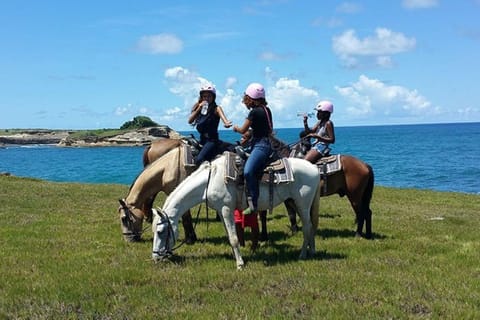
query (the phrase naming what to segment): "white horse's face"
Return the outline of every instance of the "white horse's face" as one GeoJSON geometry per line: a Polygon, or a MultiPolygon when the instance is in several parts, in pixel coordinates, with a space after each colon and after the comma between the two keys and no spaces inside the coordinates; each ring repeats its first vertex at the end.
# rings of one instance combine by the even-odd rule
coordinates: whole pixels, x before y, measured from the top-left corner
{"type": "Polygon", "coordinates": [[[173,254],[173,250],[175,243],[175,235],[174,230],[170,222],[168,217],[163,213],[159,212],[155,209],[153,209],[153,217],[152,230],[154,234],[152,258],[155,260],[161,260],[169,257],[173,254]]]}
{"type": "Polygon", "coordinates": [[[126,241],[131,242],[140,241],[142,232],[143,218],[140,218],[134,213],[135,209],[129,208],[123,200],[120,200],[120,206],[118,210],[120,215],[121,227],[123,236],[126,241]]]}

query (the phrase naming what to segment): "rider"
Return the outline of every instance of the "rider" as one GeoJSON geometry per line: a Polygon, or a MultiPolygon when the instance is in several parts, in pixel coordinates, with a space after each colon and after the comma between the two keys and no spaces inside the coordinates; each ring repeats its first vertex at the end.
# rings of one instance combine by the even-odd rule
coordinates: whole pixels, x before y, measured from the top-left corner
{"type": "Polygon", "coordinates": [[[244,169],[244,173],[247,189],[247,197],[248,207],[242,213],[245,215],[257,212],[257,206],[259,194],[259,188],[257,174],[264,168],[271,153],[272,149],[269,138],[273,128],[272,115],[270,108],[267,107],[267,102],[265,98],[265,89],[260,83],[251,83],[246,89],[242,101],[249,111],[249,113],[243,125],[240,127],[236,125],[233,127],[233,131],[244,135],[251,127],[252,131],[251,150],[250,155],[245,164],[244,169]]]}
{"type": "Polygon", "coordinates": [[[335,143],[335,138],[334,125],[330,118],[330,117],[333,112],[333,105],[330,101],[324,100],[319,102],[315,109],[317,112],[317,117],[318,121],[311,130],[308,126],[308,117],[306,114],[303,120],[305,132],[307,133],[307,138],[313,138],[317,139],[312,148],[306,155],[304,159],[309,161],[315,163],[322,157],[327,155],[330,151],[329,145],[335,143]]]}
{"type": "Polygon", "coordinates": [[[216,90],[214,86],[210,85],[206,85],[200,89],[198,101],[193,105],[191,114],[188,120],[189,124],[195,124],[196,128],[200,135],[200,144],[203,146],[198,154],[195,158],[195,163],[198,167],[202,162],[211,160],[216,156],[218,152],[217,148],[220,142],[218,130],[219,120],[221,119],[226,129],[232,126],[232,122],[227,119],[221,107],[216,104],[216,90]]]}

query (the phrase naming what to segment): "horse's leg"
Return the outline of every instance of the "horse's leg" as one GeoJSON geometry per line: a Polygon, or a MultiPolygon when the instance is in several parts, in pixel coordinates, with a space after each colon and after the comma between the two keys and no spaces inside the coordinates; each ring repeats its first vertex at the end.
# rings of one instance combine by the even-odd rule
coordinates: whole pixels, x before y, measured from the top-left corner
{"type": "Polygon", "coordinates": [[[355,237],[363,237],[363,229],[364,223],[366,228],[365,238],[372,239],[371,220],[372,213],[370,209],[370,203],[373,191],[374,178],[372,169],[368,166],[367,172],[365,175],[357,176],[357,181],[355,184],[352,179],[345,174],[347,189],[346,194],[356,215],[356,219],[357,227],[355,237]]]}
{"type": "Polygon", "coordinates": [[[241,222],[236,222],[235,224],[235,228],[237,235],[239,243],[239,245],[243,247],[245,246],[244,233],[244,229],[241,222]]]}
{"type": "Polygon", "coordinates": [[[267,211],[261,211],[259,212],[261,224],[261,231],[259,239],[261,242],[265,242],[268,241],[267,222],[267,211]]]}
{"type": "Polygon", "coordinates": [[[259,239],[259,230],[258,225],[256,226],[252,226],[251,229],[252,238],[251,251],[254,252],[255,252],[258,247],[259,239]]]}
{"type": "Polygon", "coordinates": [[[234,218],[233,213],[234,209],[224,206],[222,209],[222,214],[221,218],[223,222],[228,235],[229,242],[232,248],[234,256],[236,260],[237,269],[241,270],[244,266],[244,262],[241,256],[238,236],[236,232],[234,218]]]}
{"type": "Polygon", "coordinates": [[[284,201],[285,208],[286,207],[290,223],[290,227],[291,231],[293,234],[297,232],[301,229],[298,225],[296,220],[296,216],[297,210],[294,202],[292,199],[288,199],[284,201]]]}
{"type": "Polygon", "coordinates": [[[182,224],[184,229],[185,237],[185,243],[190,244],[194,244],[197,240],[196,234],[193,225],[193,220],[189,209],[188,211],[186,211],[182,217],[182,224]]]}
{"type": "Polygon", "coordinates": [[[302,210],[300,214],[302,222],[302,229],[304,238],[301,251],[300,254],[299,259],[306,259],[309,252],[309,250],[311,254],[315,254],[314,253],[315,248],[311,246],[312,244],[312,230],[313,228],[312,223],[310,219],[310,214],[309,210],[302,210]]]}

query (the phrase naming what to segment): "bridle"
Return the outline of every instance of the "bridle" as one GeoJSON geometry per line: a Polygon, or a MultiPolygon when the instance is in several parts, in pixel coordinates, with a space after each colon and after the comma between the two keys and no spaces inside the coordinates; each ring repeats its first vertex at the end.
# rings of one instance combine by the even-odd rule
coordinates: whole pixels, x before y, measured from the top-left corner
{"type": "Polygon", "coordinates": [[[158,231],[158,226],[166,224],[167,226],[167,234],[165,240],[166,241],[165,250],[160,252],[161,251],[153,251],[153,253],[164,258],[167,258],[172,256],[173,255],[173,251],[177,249],[179,247],[175,247],[175,237],[173,228],[171,223],[170,220],[165,212],[161,209],[160,210],[156,210],[157,213],[160,218],[160,219],[157,223],[157,229],[158,231]],[[173,244],[171,247],[170,242],[171,238],[173,244]]]}
{"type": "Polygon", "coordinates": [[[135,215],[133,213],[129,207],[123,199],[119,199],[120,206],[119,211],[122,209],[124,214],[121,218],[122,224],[125,228],[130,230],[126,232],[122,232],[123,235],[133,240],[138,240],[140,239],[142,234],[145,229],[144,229],[140,231],[135,231],[134,224],[137,219],[140,219],[135,215]]]}
{"type": "MultiPolygon", "coordinates": [[[[167,228],[166,243],[164,250],[160,251],[153,251],[152,253],[157,255],[163,258],[168,258],[172,256],[174,251],[180,247],[185,243],[185,239],[175,247],[175,236],[174,232],[173,227],[169,218],[165,211],[162,209],[158,208],[158,210],[153,208],[160,218],[156,225],[158,231],[158,226],[165,224],[167,224],[167,228]],[[170,239],[174,239],[172,240],[173,245],[170,245],[170,239]]],[[[207,195],[208,193],[208,187],[210,183],[211,177],[211,166],[209,166],[209,172],[207,181],[207,185],[205,193],[207,195]]],[[[208,220],[208,197],[206,196],[205,202],[207,215],[207,222],[208,220]]],[[[198,221],[200,210],[200,206],[197,213],[195,226],[198,221]]],[[[208,229],[208,223],[207,225],[207,231],[208,229]]]]}

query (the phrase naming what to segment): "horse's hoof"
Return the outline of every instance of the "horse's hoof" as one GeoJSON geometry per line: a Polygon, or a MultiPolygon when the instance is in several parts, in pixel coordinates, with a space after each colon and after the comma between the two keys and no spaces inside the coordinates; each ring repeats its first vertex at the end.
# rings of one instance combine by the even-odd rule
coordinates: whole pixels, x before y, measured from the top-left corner
{"type": "Polygon", "coordinates": [[[185,243],[188,245],[193,245],[197,240],[196,234],[189,234],[191,235],[186,235],[185,239],[185,243]]]}
{"type": "Polygon", "coordinates": [[[291,227],[290,225],[290,229],[292,233],[293,234],[294,234],[301,230],[301,228],[297,225],[292,225],[291,227]]]}
{"type": "Polygon", "coordinates": [[[124,240],[129,243],[131,243],[140,242],[141,238],[140,236],[124,236],[124,240]]]}
{"type": "Polygon", "coordinates": [[[356,232],[355,235],[356,238],[363,238],[363,237],[362,233],[356,232]]]}
{"type": "Polygon", "coordinates": [[[268,236],[266,235],[262,235],[264,234],[260,235],[259,240],[261,242],[267,242],[268,240],[268,236]]]}

